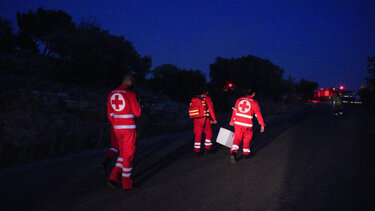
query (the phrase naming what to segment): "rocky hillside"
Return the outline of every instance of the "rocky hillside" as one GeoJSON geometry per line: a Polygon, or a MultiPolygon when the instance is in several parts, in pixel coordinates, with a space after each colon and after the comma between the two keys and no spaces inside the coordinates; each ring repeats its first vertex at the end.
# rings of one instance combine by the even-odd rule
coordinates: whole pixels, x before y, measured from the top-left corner
{"type": "MultiPolygon", "coordinates": [[[[36,67],[30,68],[31,59],[22,63],[2,64],[0,75],[1,90],[0,95],[0,117],[1,121],[0,142],[0,166],[6,166],[16,163],[23,163],[91,148],[103,147],[109,144],[109,125],[106,115],[106,97],[113,87],[101,87],[93,88],[77,86],[69,86],[46,74],[46,70],[40,71],[30,71],[36,67]]],[[[178,104],[161,93],[152,91],[145,86],[137,86],[135,92],[144,95],[144,107],[142,117],[137,120],[139,138],[191,129],[186,110],[188,105],[178,104]]]]}

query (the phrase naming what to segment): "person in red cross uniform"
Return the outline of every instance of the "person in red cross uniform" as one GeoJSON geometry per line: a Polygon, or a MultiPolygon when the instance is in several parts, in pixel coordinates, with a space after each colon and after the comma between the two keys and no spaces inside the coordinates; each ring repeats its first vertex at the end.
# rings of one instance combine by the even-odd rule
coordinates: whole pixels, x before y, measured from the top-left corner
{"type": "Polygon", "coordinates": [[[135,152],[136,138],[136,126],[134,117],[139,117],[141,114],[141,109],[137,101],[137,98],[135,93],[128,88],[133,85],[134,78],[130,73],[124,76],[122,85],[121,85],[110,93],[107,100],[107,114],[113,128],[113,133],[118,143],[119,149],[119,156],[114,167],[109,176],[108,184],[113,187],[117,187],[119,176],[122,178],[122,187],[124,190],[128,190],[132,189],[132,183],[131,174],[133,167],[133,161],[135,152]]]}
{"type": "Polygon", "coordinates": [[[206,111],[206,113],[205,111],[206,116],[199,118],[194,119],[194,132],[195,136],[194,147],[194,151],[199,155],[201,154],[201,150],[202,132],[206,133],[205,134],[204,148],[207,150],[211,150],[212,146],[213,145],[211,141],[213,133],[212,132],[212,124],[217,124],[216,116],[214,110],[213,104],[211,99],[208,95],[208,88],[204,86],[201,90],[201,94],[192,98],[192,103],[194,100],[198,100],[202,101],[202,105],[206,111]]]}
{"type": "Polygon", "coordinates": [[[231,161],[234,163],[238,161],[238,156],[237,158],[239,147],[243,138],[243,150],[242,152],[246,159],[250,154],[250,143],[253,133],[253,121],[252,121],[254,114],[261,126],[261,132],[265,132],[264,131],[265,124],[257,101],[253,99],[255,92],[248,88],[245,92],[245,96],[238,99],[237,100],[233,109],[232,116],[229,124],[234,127],[235,133],[234,131],[234,136],[233,145],[230,151],[231,157],[231,161]]]}

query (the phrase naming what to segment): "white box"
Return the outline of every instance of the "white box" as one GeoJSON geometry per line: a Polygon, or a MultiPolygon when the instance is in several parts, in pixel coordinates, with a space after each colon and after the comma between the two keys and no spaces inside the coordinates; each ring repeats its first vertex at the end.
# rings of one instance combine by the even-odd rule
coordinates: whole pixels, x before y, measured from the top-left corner
{"type": "Polygon", "coordinates": [[[225,146],[229,148],[232,148],[233,142],[234,134],[233,132],[229,130],[224,128],[220,128],[219,133],[217,137],[216,142],[225,146]]]}

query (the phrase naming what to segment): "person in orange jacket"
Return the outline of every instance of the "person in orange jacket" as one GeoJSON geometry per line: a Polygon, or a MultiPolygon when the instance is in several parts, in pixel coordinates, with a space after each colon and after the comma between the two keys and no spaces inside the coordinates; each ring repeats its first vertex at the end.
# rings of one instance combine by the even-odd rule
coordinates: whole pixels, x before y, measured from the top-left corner
{"type": "Polygon", "coordinates": [[[205,134],[204,148],[207,150],[211,150],[212,146],[213,145],[211,141],[212,135],[212,124],[217,124],[217,122],[214,110],[213,104],[211,99],[208,95],[208,90],[205,86],[201,92],[201,94],[196,96],[192,98],[190,105],[194,104],[198,102],[204,112],[204,116],[199,118],[195,118],[194,121],[194,131],[195,137],[194,146],[194,150],[199,156],[201,153],[201,148],[202,132],[206,133],[205,134]]]}
{"type": "Polygon", "coordinates": [[[231,162],[236,163],[238,160],[238,153],[239,147],[243,138],[243,150],[242,152],[246,159],[250,154],[250,142],[252,138],[253,132],[252,127],[253,129],[253,123],[252,121],[254,114],[261,126],[261,133],[264,132],[265,124],[257,101],[253,99],[256,93],[250,89],[245,90],[245,96],[238,98],[233,109],[232,116],[229,124],[234,127],[235,133],[234,131],[234,136],[233,145],[230,151],[231,157],[231,162]]]}
{"type": "Polygon", "coordinates": [[[110,121],[113,127],[113,131],[117,141],[118,141],[120,153],[115,166],[109,175],[108,184],[112,187],[118,187],[118,177],[122,175],[122,188],[125,190],[129,190],[133,188],[132,183],[131,174],[133,167],[133,162],[136,145],[136,126],[134,117],[139,117],[141,114],[141,109],[137,101],[136,94],[130,90],[134,80],[134,76],[130,74],[125,74],[122,85],[121,85],[110,93],[107,100],[107,113],[110,118],[110,121]]]}

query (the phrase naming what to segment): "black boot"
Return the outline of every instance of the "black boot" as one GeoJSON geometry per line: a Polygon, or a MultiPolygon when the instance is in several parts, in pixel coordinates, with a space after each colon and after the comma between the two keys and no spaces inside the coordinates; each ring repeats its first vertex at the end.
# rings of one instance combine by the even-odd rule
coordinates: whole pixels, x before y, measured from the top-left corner
{"type": "Polygon", "coordinates": [[[102,170],[106,171],[109,164],[111,160],[106,158],[100,166],[102,170]]]}
{"type": "Polygon", "coordinates": [[[231,159],[231,163],[237,163],[238,161],[238,159],[237,152],[232,152],[230,158],[231,159]]]}
{"type": "Polygon", "coordinates": [[[117,182],[110,180],[108,180],[107,183],[111,188],[116,189],[120,186],[119,185],[117,182]]]}

